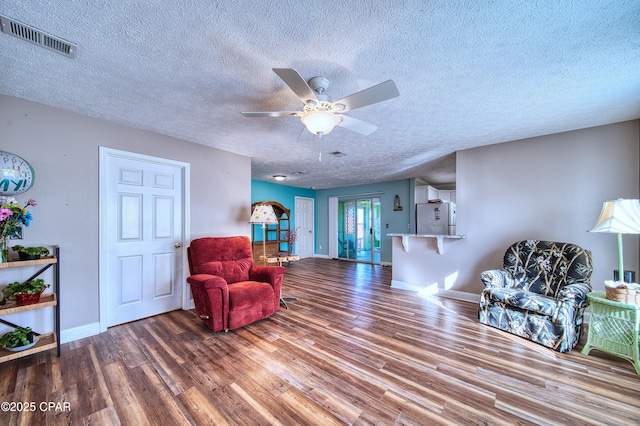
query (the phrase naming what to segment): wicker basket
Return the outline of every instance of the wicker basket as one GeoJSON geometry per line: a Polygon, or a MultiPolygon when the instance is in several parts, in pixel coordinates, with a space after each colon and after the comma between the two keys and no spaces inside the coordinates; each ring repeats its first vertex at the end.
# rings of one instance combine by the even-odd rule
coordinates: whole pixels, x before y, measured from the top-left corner
{"type": "Polygon", "coordinates": [[[631,289],[623,287],[610,287],[606,286],[605,289],[606,295],[606,299],[611,300],[618,302],[635,305],[640,305],[640,291],[635,289],[631,289]]]}

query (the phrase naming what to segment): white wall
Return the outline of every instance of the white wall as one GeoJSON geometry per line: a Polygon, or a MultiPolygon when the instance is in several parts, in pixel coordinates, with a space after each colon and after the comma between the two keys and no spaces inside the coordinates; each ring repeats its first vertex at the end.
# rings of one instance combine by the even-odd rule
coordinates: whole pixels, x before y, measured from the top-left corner
{"type": "MultiPolygon", "coordinates": [[[[408,253],[401,252],[400,238],[393,238],[393,280],[414,287],[444,290],[456,297],[456,292],[479,294],[483,287],[478,275],[484,270],[501,267],[505,249],[515,241],[523,239],[543,239],[575,243],[592,251],[594,263],[593,289],[604,289],[604,279],[610,279],[617,264],[616,235],[588,233],[598,217],[603,201],[619,198],[640,198],[639,178],[639,120],[605,126],[465,150],[457,153],[457,232],[468,237],[464,240],[444,240],[444,255],[436,254],[434,240],[411,239],[412,247],[408,253]]],[[[638,236],[624,236],[625,268],[640,274],[638,236]]]]}
{"type": "MultiPolygon", "coordinates": [[[[37,200],[38,206],[32,208],[34,219],[30,227],[26,228],[23,245],[59,245],[61,249],[61,325],[62,331],[80,328],[99,322],[98,278],[99,252],[99,147],[102,146],[190,163],[191,179],[190,235],[186,240],[204,236],[249,235],[249,217],[251,189],[250,158],[146,131],[127,127],[6,96],[0,94],[0,150],[20,155],[34,167],[36,176],[33,188],[17,197],[21,203],[30,198],[37,200]]],[[[13,279],[28,278],[14,270],[3,270],[0,274],[0,286],[13,279]]]]}

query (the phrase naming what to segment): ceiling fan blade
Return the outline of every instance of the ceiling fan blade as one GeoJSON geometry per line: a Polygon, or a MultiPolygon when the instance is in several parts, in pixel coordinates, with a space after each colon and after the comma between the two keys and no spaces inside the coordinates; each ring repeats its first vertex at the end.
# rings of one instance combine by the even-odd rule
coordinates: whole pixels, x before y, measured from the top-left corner
{"type": "Polygon", "coordinates": [[[295,69],[272,68],[273,70],[293,91],[305,104],[312,100],[317,101],[316,95],[306,82],[295,69]]]}
{"type": "Polygon", "coordinates": [[[345,109],[340,112],[343,112],[380,102],[399,96],[399,92],[393,80],[388,80],[384,82],[341,99],[334,102],[334,105],[341,104],[345,106],[345,109]]]}
{"type": "Polygon", "coordinates": [[[336,125],[356,132],[366,136],[374,132],[378,127],[374,125],[355,118],[344,115],[339,115],[342,121],[336,125]]]}
{"type": "Polygon", "coordinates": [[[299,111],[273,111],[271,112],[241,112],[242,115],[246,117],[269,117],[276,118],[290,116],[297,116],[303,113],[299,111]]]}

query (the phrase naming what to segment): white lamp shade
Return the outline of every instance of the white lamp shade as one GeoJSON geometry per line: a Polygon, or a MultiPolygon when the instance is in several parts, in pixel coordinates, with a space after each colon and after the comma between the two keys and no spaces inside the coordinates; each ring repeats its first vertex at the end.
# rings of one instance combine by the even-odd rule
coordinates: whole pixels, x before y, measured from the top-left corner
{"type": "Polygon", "coordinates": [[[264,204],[258,204],[254,209],[249,222],[251,223],[272,224],[277,224],[278,220],[274,211],[273,206],[264,204]]]}
{"type": "Polygon", "coordinates": [[[304,114],[301,118],[301,120],[310,132],[317,135],[320,134],[325,135],[332,131],[337,124],[341,122],[340,117],[328,111],[314,111],[304,114]]]}
{"type": "Polygon", "coordinates": [[[623,234],[640,234],[640,200],[636,199],[619,199],[617,200],[604,202],[599,219],[590,232],[616,233],[623,234]]]}

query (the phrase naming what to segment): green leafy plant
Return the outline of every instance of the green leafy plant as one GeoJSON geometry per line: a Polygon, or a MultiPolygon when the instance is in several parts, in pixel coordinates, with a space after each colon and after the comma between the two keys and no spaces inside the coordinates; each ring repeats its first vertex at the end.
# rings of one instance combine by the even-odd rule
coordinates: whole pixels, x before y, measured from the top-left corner
{"type": "Polygon", "coordinates": [[[7,299],[15,299],[15,294],[19,293],[24,292],[28,294],[34,294],[45,289],[49,287],[49,285],[44,283],[44,279],[35,279],[30,281],[26,281],[22,283],[16,281],[2,289],[2,292],[7,299]]]}
{"type": "Polygon", "coordinates": [[[41,246],[29,247],[25,247],[20,245],[16,245],[12,247],[12,251],[13,250],[19,253],[24,253],[28,255],[35,256],[42,255],[40,256],[45,256],[49,254],[49,250],[45,247],[41,246]]]}
{"type": "Polygon", "coordinates": [[[12,332],[5,333],[0,339],[0,346],[3,348],[14,348],[27,345],[33,343],[34,333],[30,327],[21,327],[17,326],[12,332]]]}

